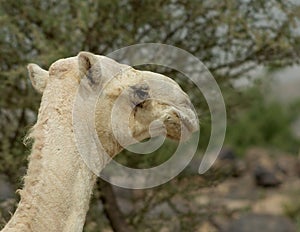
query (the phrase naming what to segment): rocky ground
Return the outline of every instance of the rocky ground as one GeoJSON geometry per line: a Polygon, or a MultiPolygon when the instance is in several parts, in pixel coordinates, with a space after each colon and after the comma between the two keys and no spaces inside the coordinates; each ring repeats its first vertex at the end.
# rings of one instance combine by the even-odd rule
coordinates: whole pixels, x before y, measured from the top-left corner
{"type": "MultiPolygon", "coordinates": [[[[202,176],[196,174],[199,162],[195,160],[180,176],[163,186],[148,190],[129,190],[113,187],[117,198],[118,205],[125,216],[137,231],[157,231],[166,232],[170,231],[225,232],[246,232],[250,231],[279,232],[293,232],[300,231],[300,171],[299,161],[296,155],[285,154],[260,148],[252,148],[247,151],[243,159],[237,158],[232,150],[227,148],[223,150],[218,161],[208,173],[202,176]]],[[[0,217],[9,218],[8,210],[13,211],[15,204],[15,194],[5,176],[0,174],[0,217]]],[[[97,215],[102,215],[102,205],[94,196],[85,231],[111,231],[106,220],[97,215]]]]}
{"type": "Polygon", "coordinates": [[[277,232],[300,231],[300,201],[299,197],[300,191],[299,164],[298,158],[289,154],[273,153],[267,150],[258,148],[254,148],[247,151],[244,159],[240,160],[233,158],[228,159],[228,154],[223,157],[217,164],[215,170],[231,170],[232,176],[213,187],[203,188],[195,193],[195,204],[210,205],[210,208],[216,210],[211,215],[210,219],[204,223],[199,227],[198,231],[225,231],[236,232],[259,231],[277,232]]]}
{"type": "Polygon", "coordinates": [[[164,188],[144,191],[138,190],[130,191],[116,188],[119,204],[124,214],[130,215],[133,211],[137,214],[142,212],[135,209],[146,207],[150,209],[144,213],[144,221],[150,229],[145,231],[187,231],[210,232],[218,231],[243,232],[251,231],[278,232],[300,231],[300,188],[299,161],[297,156],[280,152],[275,152],[260,148],[251,148],[246,153],[243,159],[238,159],[232,150],[225,148],[211,171],[204,176],[196,175],[199,162],[195,161],[195,165],[190,165],[182,175],[171,182],[164,188]],[[157,200],[161,197],[155,196],[158,203],[154,203],[151,207],[145,203],[145,199],[151,194],[164,195],[164,191],[169,193],[162,201],[157,200]]]}

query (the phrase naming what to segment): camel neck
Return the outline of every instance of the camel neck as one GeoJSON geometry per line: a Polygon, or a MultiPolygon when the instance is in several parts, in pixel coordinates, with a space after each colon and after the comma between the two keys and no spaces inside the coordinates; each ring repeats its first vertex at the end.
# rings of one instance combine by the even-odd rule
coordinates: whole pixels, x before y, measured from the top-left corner
{"type": "Polygon", "coordinates": [[[66,118],[63,112],[63,108],[58,109],[54,107],[51,112],[45,112],[40,109],[39,117],[38,121],[33,130],[32,136],[35,140],[29,160],[28,170],[24,180],[24,188],[20,191],[21,199],[15,213],[2,232],[14,232],[18,231],[27,232],[55,231],[72,232],[78,232],[82,231],[86,215],[89,205],[90,198],[96,177],[89,169],[82,160],[78,152],[74,143],[74,137],[70,118],[66,118]]]}

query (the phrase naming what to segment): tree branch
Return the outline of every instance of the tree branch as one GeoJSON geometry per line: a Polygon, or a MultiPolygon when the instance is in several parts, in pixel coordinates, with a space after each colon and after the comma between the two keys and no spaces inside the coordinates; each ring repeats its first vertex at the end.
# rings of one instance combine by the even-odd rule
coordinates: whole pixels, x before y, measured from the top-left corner
{"type": "Polygon", "coordinates": [[[117,204],[115,195],[112,188],[111,184],[101,179],[98,180],[97,185],[98,190],[100,190],[101,194],[100,198],[103,204],[104,208],[104,212],[106,215],[109,221],[114,232],[133,232],[133,229],[129,226],[124,217],[117,204]]]}

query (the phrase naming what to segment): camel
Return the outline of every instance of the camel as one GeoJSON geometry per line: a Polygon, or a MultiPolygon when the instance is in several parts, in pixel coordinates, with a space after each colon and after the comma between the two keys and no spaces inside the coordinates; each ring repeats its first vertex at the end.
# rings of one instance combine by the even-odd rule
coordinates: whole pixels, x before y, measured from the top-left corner
{"type": "MultiPolygon", "coordinates": [[[[83,161],[76,147],[72,125],[72,107],[80,84],[84,79],[87,84],[85,94],[89,95],[94,89],[103,90],[103,94],[97,99],[95,122],[97,134],[106,152],[112,157],[119,153],[123,148],[113,135],[109,121],[110,115],[114,102],[123,91],[127,97],[122,107],[130,107],[134,110],[130,118],[130,129],[134,137],[139,141],[149,137],[149,125],[154,120],[161,120],[165,124],[167,136],[173,139],[178,139],[180,134],[182,117],[186,128],[191,133],[198,129],[197,117],[192,108],[190,100],[176,82],[165,76],[153,72],[137,70],[127,65],[121,64],[107,57],[93,54],[88,52],[80,52],[77,56],[59,60],[53,63],[47,71],[34,64],[28,64],[28,70],[30,79],[34,88],[42,94],[37,120],[29,135],[33,140],[32,150],[30,155],[27,173],[24,179],[24,187],[18,191],[20,195],[20,201],[16,210],[7,224],[1,231],[6,232],[38,232],[51,231],[78,232],[82,231],[92,192],[97,176],[83,161]],[[150,76],[169,83],[174,89],[170,96],[173,100],[173,105],[167,104],[156,99],[151,99],[151,86],[147,86],[147,80],[150,76]],[[122,75],[115,75],[118,70],[122,70],[122,75]]],[[[109,159],[102,159],[101,168],[104,168],[109,159]]]]}

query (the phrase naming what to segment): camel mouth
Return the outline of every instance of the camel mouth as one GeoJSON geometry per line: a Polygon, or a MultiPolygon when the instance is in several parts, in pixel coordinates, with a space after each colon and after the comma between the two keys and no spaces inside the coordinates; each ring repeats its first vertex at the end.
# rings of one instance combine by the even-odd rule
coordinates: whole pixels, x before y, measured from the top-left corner
{"type": "Polygon", "coordinates": [[[168,137],[174,140],[181,140],[185,141],[188,140],[193,133],[199,130],[199,126],[198,119],[196,114],[192,109],[186,108],[181,109],[175,108],[172,107],[171,112],[170,110],[164,118],[164,122],[166,126],[167,132],[168,137]]]}
{"type": "Polygon", "coordinates": [[[199,130],[199,124],[197,118],[198,117],[192,118],[191,118],[187,116],[186,115],[181,113],[180,116],[181,122],[182,122],[184,127],[188,130],[189,133],[191,133],[195,132],[199,130]]]}

